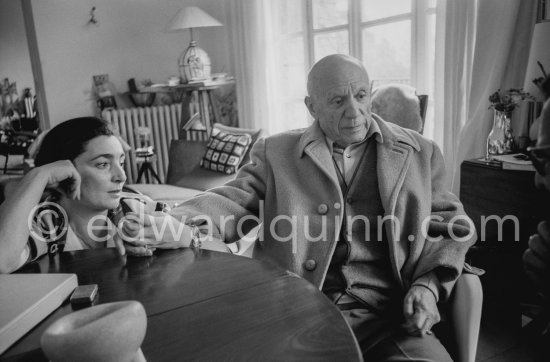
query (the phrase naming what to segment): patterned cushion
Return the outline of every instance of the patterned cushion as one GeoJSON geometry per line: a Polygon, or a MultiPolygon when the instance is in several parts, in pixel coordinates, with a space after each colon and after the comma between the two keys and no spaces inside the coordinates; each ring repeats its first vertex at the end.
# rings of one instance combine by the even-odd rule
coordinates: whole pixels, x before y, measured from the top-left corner
{"type": "Polygon", "coordinates": [[[222,131],[218,128],[214,127],[207,146],[206,152],[199,165],[203,168],[227,174],[234,174],[242,161],[252,141],[250,134],[232,133],[228,131],[222,131]]]}

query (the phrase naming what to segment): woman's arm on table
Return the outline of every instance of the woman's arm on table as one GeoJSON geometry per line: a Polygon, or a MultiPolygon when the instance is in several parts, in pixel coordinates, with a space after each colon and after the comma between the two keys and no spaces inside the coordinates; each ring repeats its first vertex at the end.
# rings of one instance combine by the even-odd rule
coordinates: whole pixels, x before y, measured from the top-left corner
{"type": "Polygon", "coordinates": [[[25,175],[12,194],[6,195],[6,199],[0,206],[0,273],[9,273],[21,266],[21,255],[25,249],[29,236],[29,219],[32,209],[38,204],[45,189],[52,188],[65,189],[67,196],[77,200],[80,196],[80,176],[71,161],[63,160],[35,168],[25,175]],[[59,185],[64,181],[62,188],[59,185]]]}

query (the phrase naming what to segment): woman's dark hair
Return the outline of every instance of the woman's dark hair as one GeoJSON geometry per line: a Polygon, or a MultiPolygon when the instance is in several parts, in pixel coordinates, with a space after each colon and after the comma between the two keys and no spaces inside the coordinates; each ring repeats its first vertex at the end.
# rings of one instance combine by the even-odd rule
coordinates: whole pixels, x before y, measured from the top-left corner
{"type": "Polygon", "coordinates": [[[107,122],[101,119],[94,117],[81,117],[68,120],[57,125],[48,132],[44,138],[35,159],[35,165],[39,166],[60,160],[73,160],[82,153],[83,153],[88,142],[93,139],[99,136],[110,136],[114,135],[111,125],[107,122]]]}

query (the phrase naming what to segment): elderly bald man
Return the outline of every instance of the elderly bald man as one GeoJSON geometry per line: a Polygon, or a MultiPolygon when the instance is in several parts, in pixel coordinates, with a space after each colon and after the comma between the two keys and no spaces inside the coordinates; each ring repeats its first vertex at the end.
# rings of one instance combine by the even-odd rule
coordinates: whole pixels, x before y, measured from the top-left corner
{"type": "Polygon", "coordinates": [[[369,76],[360,61],[347,55],[330,55],[317,62],[309,72],[305,104],[315,120],[309,128],[278,134],[258,141],[251,151],[251,162],[240,169],[233,181],[193,198],[171,212],[175,216],[207,215],[215,233],[220,233],[226,242],[234,242],[260,222],[264,224],[257,241],[254,256],[269,259],[313,283],[339,308],[355,333],[366,360],[416,360],[449,361],[450,357],[430,328],[441,320],[435,303],[446,299],[463,268],[465,253],[476,237],[458,199],[444,188],[445,174],[441,152],[433,142],[416,133],[388,123],[371,113],[371,90],[369,76]]]}

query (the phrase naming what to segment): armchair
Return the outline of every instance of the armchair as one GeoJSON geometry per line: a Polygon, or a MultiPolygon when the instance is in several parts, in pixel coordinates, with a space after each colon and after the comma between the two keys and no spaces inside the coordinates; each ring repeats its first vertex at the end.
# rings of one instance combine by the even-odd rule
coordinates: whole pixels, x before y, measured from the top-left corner
{"type": "Polygon", "coordinates": [[[483,292],[481,282],[478,276],[473,274],[462,274],[457,281],[450,300],[453,341],[454,341],[454,357],[457,362],[474,362],[476,358],[483,299],[483,292]]]}
{"type": "Polygon", "coordinates": [[[372,111],[388,122],[394,123],[406,128],[422,133],[423,131],[427,108],[428,100],[428,95],[417,95],[414,88],[406,85],[391,84],[382,86],[373,91],[372,100],[372,111]]]}
{"type": "MultiPolygon", "coordinates": [[[[450,334],[448,343],[446,345],[455,360],[461,362],[475,362],[480,327],[483,296],[482,286],[479,277],[473,274],[462,274],[457,281],[447,307],[447,313],[450,318],[450,330],[442,332],[450,334]]],[[[428,99],[428,95],[417,95],[414,88],[404,85],[384,85],[373,92],[372,105],[372,110],[386,121],[391,122],[422,133],[424,126],[428,99]]]]}

